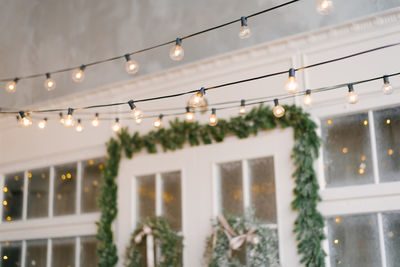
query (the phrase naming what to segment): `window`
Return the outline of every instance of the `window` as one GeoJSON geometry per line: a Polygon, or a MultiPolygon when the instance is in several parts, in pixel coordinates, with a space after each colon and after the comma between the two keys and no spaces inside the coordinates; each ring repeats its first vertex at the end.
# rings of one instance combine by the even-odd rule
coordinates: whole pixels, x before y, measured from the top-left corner
{"type": "Polygon", "coordinates": [[[267,223],[276,224],[277,220],[274,174],[274,164],[273,157],[261,158],[223,163],[217,164],[217,173],[219,184],[219,212],[226,212],[232,214],[242,214],[247,208],[252,208],[257,218],[267,223]]]}
{"type": "Polygon", "coordinates": [[[45,239],[41,240],[32,240],[26,241],[26,266],[30,267],[41,266],[46,266],[47,262],[47,245],[48,241],[45,239]]]}
{"type": "Polygon", "coordinates": [[[77,168],[76,164],[69,164],[65,165],[55,166],[54,189],[54,212],[53,210],[55,216],[63,215],[74,214],[76,210],[76,194],[77,172],[77,168]]]}
{"type": "Polygon", "coordinates": [[[21,258],[22,246],[22,242],[19,241],[15,242],[7,242],[9,241],[0,244],[1,248],[1,266],[4,267],[10,267],[21,266],[21,258]]]}
{"type": "Polygon", "coordinates": [[[50,177],[49,172],[49,168],[45,169],[41,169],[30,171],[28,171],[28,203],[27,201],[28,209],[27,207],[28,215],[28,219],[33,218],[48,217],[49,189],[49,181],[50,177]]]}
{"type": "Polygon", "coordinates": [[[136,177],[136,213],[137,223],[147,218],[154,216],[164,216],[169,222],[172,228],[176,230],[182,230],[181,197],[181,174],[178,170],[173,172],[160,173],[158,174],[140,176],[136,177]]]}
{"type": "Polygon", "coordinates": [[[2,217],[3,221],[9,221],[22,219],[23,201],[24,179],[24,172],[10,174],[5,176],[3,190],[3,202],[2,200],[3,208],[3,215],[2,217]]]}

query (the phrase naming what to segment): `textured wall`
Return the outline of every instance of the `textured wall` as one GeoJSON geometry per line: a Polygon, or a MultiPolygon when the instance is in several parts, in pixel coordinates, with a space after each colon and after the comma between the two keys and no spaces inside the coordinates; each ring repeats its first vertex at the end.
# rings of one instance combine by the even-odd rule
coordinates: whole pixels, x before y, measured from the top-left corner
{"type": "MultiPolygon", "coordinates": [[[[44,72],[123,54],[130,51],[139,49],[208,27],[284,2],[275,0],[218,0],[190,0],[70,0],[66,1],[42,0],[0,0],[0,22],[1,28],[0,55],[0,78],[11,77],[44,72]]],[[[168,56],[169,47],[162,48],[134,57],[139,62],[141,69],[137,75],[145,75],[230,51],[277,39],[282,37],[312,30],[322,27],[338,24],[395,7],[400,6],[400,0],[335,0],[335,10],[331,15],[321,16],[315,12],[315,0],[303,0],[288,7],[248,20],[254,36],[247,40],[241,40],[236,36],[239,24],[184,41],[185,57],[182,62],[172,62],[168,56]]],[[[92,90],[108,84],[132,78],[124,70],[124,60],[87,69],[84,84],[74,84],[69,73],[54,75],[57,83],[56,90],[49,93],[43,87],[44,78],[20,82],[16,94],[8,94],[2,87],[0,91],[0,107],[16,107],[48,101],[52,99],[84,90],[92,90]]]]}

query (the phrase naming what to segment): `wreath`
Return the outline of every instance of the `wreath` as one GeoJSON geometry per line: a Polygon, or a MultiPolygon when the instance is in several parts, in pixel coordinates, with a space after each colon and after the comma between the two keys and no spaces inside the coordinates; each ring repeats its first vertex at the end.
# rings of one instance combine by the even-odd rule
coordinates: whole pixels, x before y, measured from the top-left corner
{"type": "Polygon", "coordinates": [[[139,226],[132,235],[129,247],[126,250],[125,260],[124,265],[127,267],[140,267],[149,266],[165,267],[176,266],[182,266],[183,238],[176,231],[172,230],[167,220],[162,217],[155,217],[141,222],[139,226]],[[160,251],[160,255],[154,260],[154,251],[160,251]]]}
{"type": "Polygon", "coordinates": [[[278,239],[276,230],[267,225],[262,223],[255,218],[253,213],[249,212],[242,216],[226,216],[219,215],[213,226],[214,232],[208,240],[205,257],[209,267],[215,267],[226,266],[233,267],[252,266],[257,267],[264,266],[279,267],[279,256],[278,239]]]}

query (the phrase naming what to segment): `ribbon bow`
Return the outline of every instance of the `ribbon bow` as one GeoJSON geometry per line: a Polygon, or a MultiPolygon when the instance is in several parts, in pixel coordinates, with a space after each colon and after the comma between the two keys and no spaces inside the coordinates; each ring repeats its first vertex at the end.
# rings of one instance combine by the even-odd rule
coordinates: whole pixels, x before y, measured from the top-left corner
{"type": "Polygon", "coordinates": [[[136,244],[142,243],[141,242],[144,236],[147,236],[146,241],[146,248],[147,266],[149,267],[153,267],[155,266],[154,261],[155,263],[154,256],[154,239],[153,232],[150,226],[149,226],[145,224],[140,232],[135,236],[134,240],[136,244]]]}

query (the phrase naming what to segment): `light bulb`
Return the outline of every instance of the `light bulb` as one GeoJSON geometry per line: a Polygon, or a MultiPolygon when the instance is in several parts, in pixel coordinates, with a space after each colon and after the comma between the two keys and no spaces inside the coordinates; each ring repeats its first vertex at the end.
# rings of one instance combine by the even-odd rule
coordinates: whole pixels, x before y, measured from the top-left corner
{"type": "Polygon", "coordinates": [[[51,91],[55,89],[56,85],[55,81],[52,79],[50,73],[46,73],[46,80],[44,84],[45,88],[49,91],[51,91]]]}
{"type": "Polygon", "coordinates": [[[78,119],[77,122],[78,122],[76,128],[75,127],[76,132],[83,132],[84,128],[81,122],[81,119],[78,119]]]}
{"type": "Polygon", "coordinates": [[[201,106],[202,102],[203,102],[203,98],[205,94],[205,89],[203,86],[199,91],[192,95],[189,101],[189,106],[195,108],[201,106]]]}
{"type": "Polygon", "coordinates": [[[83,81],[85,77],[85,75],[84,71],[86,67],[87,66],[83,65],[81,67],[73,72],[72,77],[73,81],[79,83],[83,81]]]}
{"type": "Polygon", "coordinates": [[[93,127],[98,127],[100,124],[99,115],[100,114],[96,113],[94,118],[92,119],[91,124],[93,127]]]}
{"type": "Polygon", "coordinates": [[[329,13],[333,10],[333,0],[317,0],[317,4],[316,8],[319,13],[323,15],[327,15],[329,13]]]}
{"type": "Polygon", "coordinates": [[[6,86],[6,91],[10,93],[14,93],[16,91],[17,83],[19,80],[19,78],[15,78],[14,80],[7,83],[6,86]]]}
{"type": "Polygon", "coordinates": [[[306,93],[303,99],[303,103],[306,107],[310,107],[312,104],[311,90],[306,90],[306,93]]]}
{"type": "Polygon", "coordinates": [[[214,108],[212,108],[212,112],[209,118],[208,119],[208,124],[211,126],[216,126],[218,123],[218,119],[216,113],[216,109],[214,108]]]}
{"type": "Polygon", "coordinates": [[[182,39],[178,38],[177,37],[175,45],[170,49],[170,58],[175,61],[180,61],[184,56],[184,50],[182,46],[182,39]]]}
{"type": "Polygon", "coordinates": [[[239,30],[238,35],[240,38],[241,39],[246,39],[251,37],[251,33],[250,29],[247,24],[247,18],[245,17],[241,17],[241,26],[239,30]]]}
{"type": "Polygon", "coordinates": [[[59,121],[63,126],[64,124],[64,119],[62,111],[61,113],[60,111],[59,116],[60,117],[59,121]]]}
{"type": "Polygon", "coordinates": [[[72,117],[73,110],[72,108],[68,108],[68,112],[66,118],[64,120],[64,126],[68,128],[73,126],[75,122],[74,123],[73,115],[72,117]]]}
{"type": "Polygon", "coordinates": [[[130,107],[131,111],[130,113],[133,118],[135,119],[136,124],[140,124],[142,121],[144,115],[142,111],[135,105],[133,100],[129,100],[128,103],[130,107]]]}
{"type": "Polygon", "coordinates": [[[134,60],[132,60],[129,54],[126,54],[125,57],[126,61],[125,66],[125,70],[126,68],[127,73],[131,74],[135,74],[139,71],[139,67],[138,63],[134,60]]]}
{"type": "Polygon", "coordinates": [[[30,127],[32,125],[32,121],[31,118],[22,111],[19,112],[19,113],[21,120],[21,122],[22,126],[26,127],[30,127]]]}
{"type": "Polygon", "coordinates": [[[188,122],[193,122],[194,120],[194,113],[191,111],[189,106],[187,106],[186,109],[185,120],[188,122]]]}
{"type": "Polygon", "coordinates": [[[392,93],[393,92],[393,88],[390,83],[389,78],[390,77],[386,75],[384,76],[383,77],[384,83],[382,87],[382,90],[385,95],[388,95],[392,93]]]}
{"type": "Polygon", "coordinates": [[[274,106],[275,104],[273,111],[274,116],[278,118],[279,118],[283,117],[285,113],[285,109],[280,105],[279,106],[279,102],[278,99],[274,99],[274,106]]]}
{"type": "Polygon", "coordinates": [[[38,124],[39,129],[45,129],[47,125],[47,118],[43,118],[45,119],[41,120],[38,124]]]}
{"type": "Polygon", "coordinates": [[[349,84],[348,87],[349,91],[348,89],[347,101],[351,104],[356,104],[358,101],[358,96],[355,92],[352,84],[349,84]]]}
{"type": "Polygon", "coordinates": [[[246,113],[245,100],[241,100],[241,104],[239,108],[239,114],[241,115],[245,115],[246,113]]]}
{"type": "Polygon", "coordinates": [[[162,122],[163,114],[160,114],[158,118],[153,122],[153,126],[158,129],[159,128],[161,128],[162,124],[162,122]]]}
{"type": "Polygon", "coordinates": [[[112,130],[115,132],[119,132],[121,130],[121,126],[119,122],[119,118],[116,118],[114,123],[112,127],[112,130]]]}
{"type": "Polygon", "coordinates": [[[295,73],[295,69],[293,68],[292,67],[289,71],[289,78],[285,85],[285,89],[287,90],[289,94],[293,94],[297,93],[299,89],[299,85],[297,81],[296,80],[295,73]]]}

